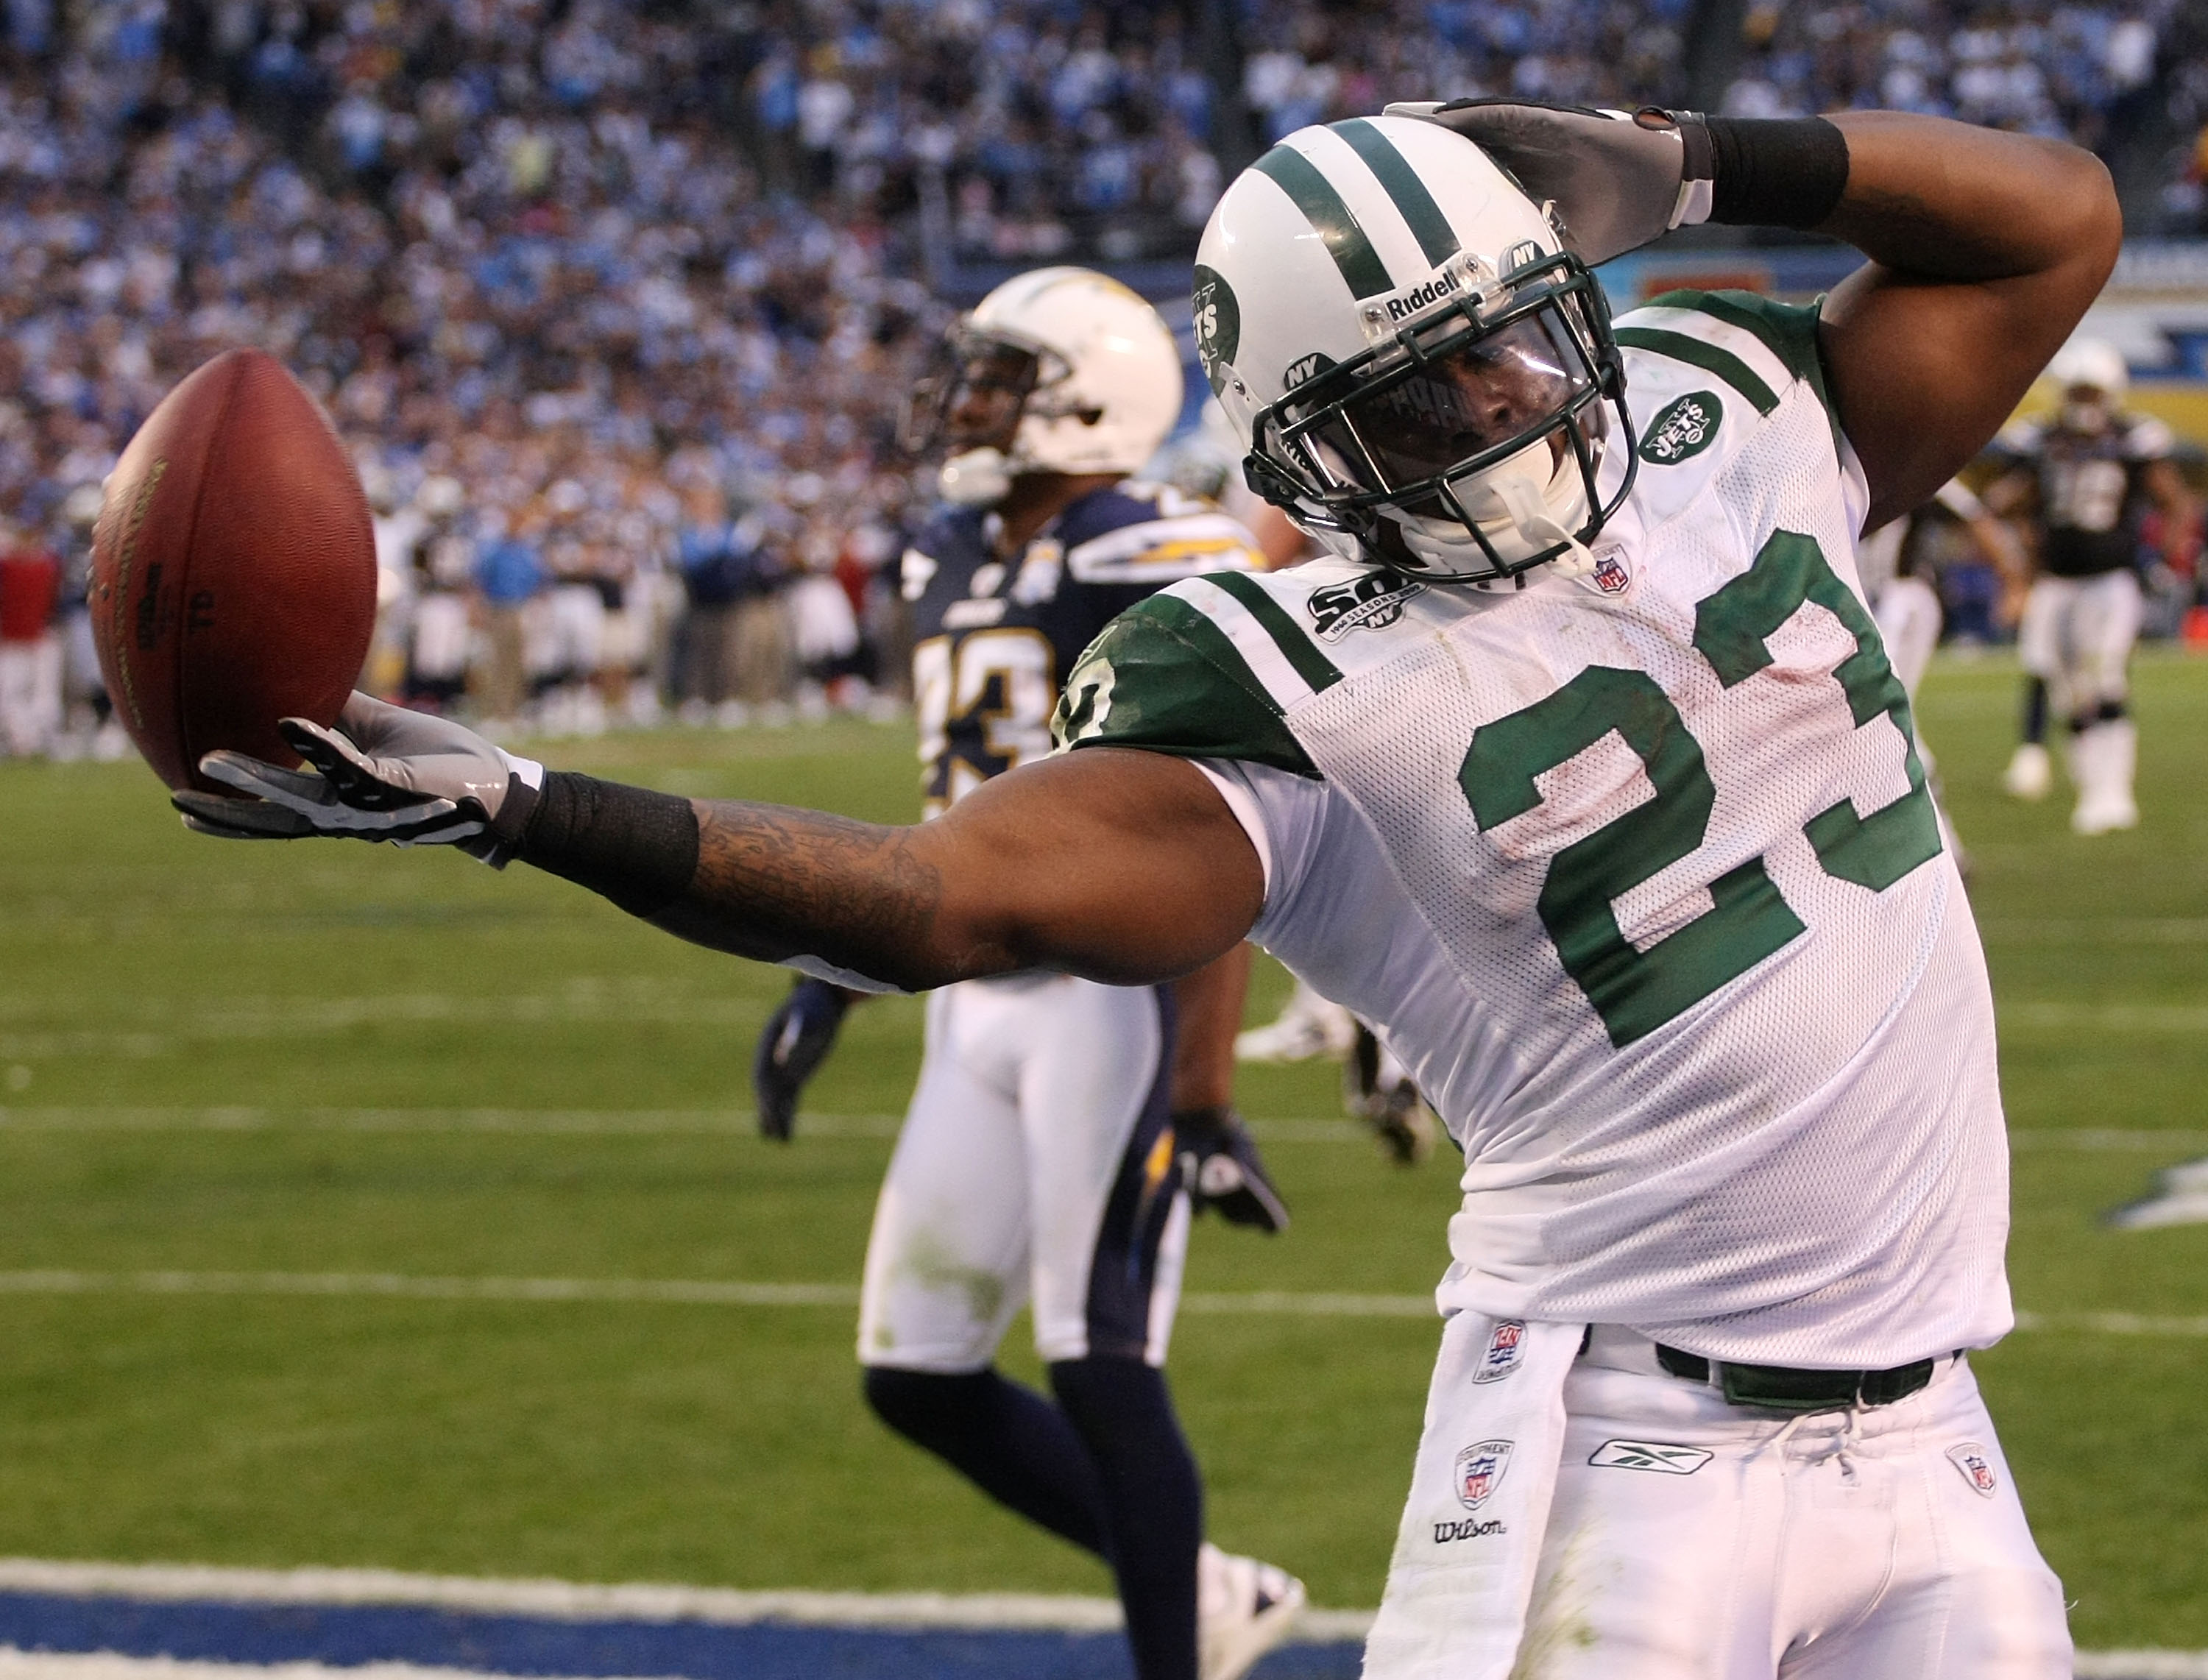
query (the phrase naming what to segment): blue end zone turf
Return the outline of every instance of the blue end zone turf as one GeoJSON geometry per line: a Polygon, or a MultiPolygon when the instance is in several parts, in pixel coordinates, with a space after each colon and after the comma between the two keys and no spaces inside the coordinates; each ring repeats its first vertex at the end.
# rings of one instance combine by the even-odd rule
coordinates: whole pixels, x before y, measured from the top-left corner
{"type": "MultiPolygon", "coordinates": [[[[683,1676],[693,1680],[1126,1680],[1130,1666],[1119,1635],[1025,1630],[889,1630],[766,1623],[732,1626],[699,1622],[574,1621],[409,1606],[159,1602],[123,1598],[0,1592],[0,1645],[45,1652],[94,1653],[252,1664],[308,1661],[345,1666],[387,1661],[524,1676],[683,1676]]],[[[1362,1652],[1357,1643],[1290,1646],[1271,1654],[1252,1671],[1253,1680],[1355,1680],[1362,1652]]]]}

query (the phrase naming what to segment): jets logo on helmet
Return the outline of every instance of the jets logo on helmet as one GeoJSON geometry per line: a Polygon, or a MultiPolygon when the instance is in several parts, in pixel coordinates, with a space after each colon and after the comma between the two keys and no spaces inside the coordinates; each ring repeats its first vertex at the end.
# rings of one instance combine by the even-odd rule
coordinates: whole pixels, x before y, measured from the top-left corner
{"type": "Polygon", "coordinates": [[[932,372],[916,383],[907,404],[903,428],[905,447],[917,454],[947,447],[939,488],[950,501],[987,506],[1003,498],[1013,477],[1030,472],[1127,474],[1143,465],[1163,442],[1183,407],[1184,381],[1171,332],[1150,304],[1119,282],[1089,269],[1059,267],[1028,272],[1000,285],[951,327],[932,372]]]}
{"type": "Polygon", "coordinates": [[[1197,347],[1209,379],[1246,447],[1248,483],[1341,555],[1437,580],[1479,580],[1509,576],[1568,555],[1585,564],[1587,543],[1629,493],[1635,466],[1621,361],[1599,285],[1563,243],[1558,225],[1473,143],[1436,124],[1386,116],[1307,128],[1289,135],[1229,185],[1205,231],[1197,261],[1197,347]]]}

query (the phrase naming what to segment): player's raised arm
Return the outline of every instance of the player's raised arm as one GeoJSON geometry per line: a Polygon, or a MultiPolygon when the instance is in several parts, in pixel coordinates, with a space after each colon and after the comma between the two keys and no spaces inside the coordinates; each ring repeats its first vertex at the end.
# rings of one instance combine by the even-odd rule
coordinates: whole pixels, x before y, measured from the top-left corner
{"type": "Polygon", "coordinates": [[[1707,221],[1822,231],[1850,242],[1871,259],[1823,303],[1821,341],[1838,414],[1869,477],[1875,526],[1924,501],[1991,438],[2097,294],[2113,266],[2121,238],[2121,214],[2106,169],[2091,153],[2061,142],[1904,112],[1852,111],[1827,117],[1762,122],[1647,110],[1631,115],[1509,100],[1473,99],[1389,107],[1463,133],[1561,215],[1568,246],[1590,265],[1606,261],[1686,223],[1707,221]]]}
{"type": "Polygon", "coordinates": [[[847,975],[909,990],[1032,967],[1063,970],[1113,984],[1149,983],[1189,973],[1232,949],[1255,921],[1263,894],[1263,867],[1248,837],[1210,782],[1187,762],[1144,752],[1100,749],[1042,761],[991,780],[937,819],[911,828],[868,824],[811,810],[749,802],[693,801],[555,771],[507,755],[465,728],[356,694],[333,731],[287,719],[283,732],[310,768],[291,772],[231,752],[207,754],[201,768],[249,799],[180,791],[173,799],[191,828],[230,838],[347,836],[405,844],[455,843],[499,864],[518,859],[593,889],[623,909],[692,942],[770,962],[805,958],[847,975]]]}
{"type": "Polygon", "coordinates": [[[1822,311],[1824,351],[1839,413],[1870,481],[1873,525],[1923,502],[1988,442],[2098,293],[2115,262],[2123,229],[2107,169],[2087,151],[2060,142],[1903,112],[1852,111],[1829,118],[1845,142],[1845,187],[1821,230],[1849,241],[1872,259],[1828,297],[1822,311]]]}

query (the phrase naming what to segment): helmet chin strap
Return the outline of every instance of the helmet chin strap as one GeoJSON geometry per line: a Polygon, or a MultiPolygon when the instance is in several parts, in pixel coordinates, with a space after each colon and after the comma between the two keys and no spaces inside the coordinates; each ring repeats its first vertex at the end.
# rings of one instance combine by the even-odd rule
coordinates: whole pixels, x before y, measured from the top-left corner
{"type": "Polygon", "coordinates": [[[1013,478],[1009,460],[1001,450],[987,447],[964,451],[946,459],[938,472],[938,492],[945,501],[957,506],[987,507],[1000,503],[1010,492],[1013,478]]]}
{"type": "MultiPolygon", "coordinates": [[[[1564,551],[1545,564],[1556,567],[1562,575],[1578,575],[1593,569],[1593,556],[1572,531],[1563,525],[1551,508],[1544,483],[1522,467],[1527,455],[1537,450],[1547,453],[1546,441],[1538,442],[1467,486],[1472,513],[1506,561],[1525,555],[1562,545],[1564,551]],[[1515,534],[1516,544],[1503,539],[1507,533],[1515,534]]],[[[1452,523],[1421,518],[1400,521],[1405,543],[1415,555],[1446,564],[1459,561],[1470,552],[1485,555],[1468,532],[1461,537],[1440,534],[1452,523]]]]}

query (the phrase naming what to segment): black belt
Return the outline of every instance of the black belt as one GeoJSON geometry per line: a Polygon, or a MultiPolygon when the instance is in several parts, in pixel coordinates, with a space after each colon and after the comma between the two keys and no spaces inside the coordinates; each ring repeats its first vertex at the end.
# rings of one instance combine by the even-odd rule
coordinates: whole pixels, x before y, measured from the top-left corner
{"type": "MultiPolygon", "coordinates": [[[[1791,1413],[1808,1413],[1862,1405],[1874,1407],[1892,1404],[1927,1387],[1937,1361],[1929,1359],[1884,1371],[1819,1370],[1718,1362],[1718,1381],[1728,1403],[1791,1413]]],[[[1710,1359],[1659,1343],[1654,1347],[1659,1365],[1669,1375],[1704,1383],[1712,1380],[1710,1359]]]]}

